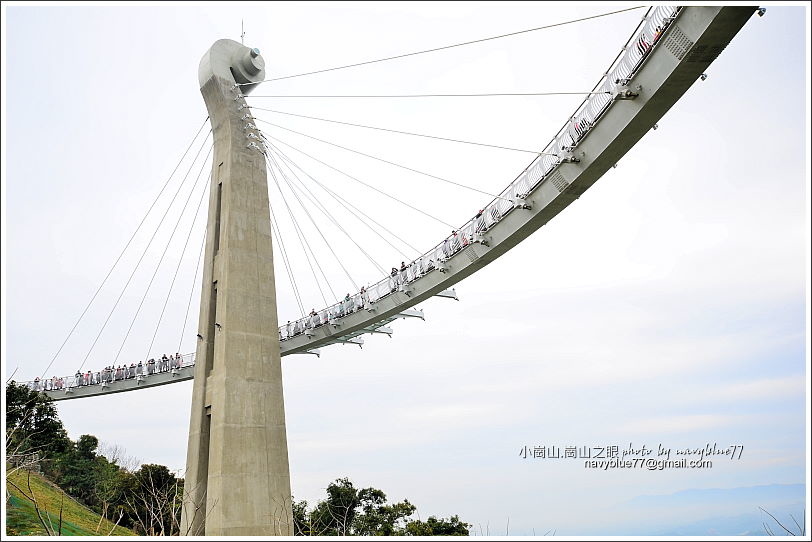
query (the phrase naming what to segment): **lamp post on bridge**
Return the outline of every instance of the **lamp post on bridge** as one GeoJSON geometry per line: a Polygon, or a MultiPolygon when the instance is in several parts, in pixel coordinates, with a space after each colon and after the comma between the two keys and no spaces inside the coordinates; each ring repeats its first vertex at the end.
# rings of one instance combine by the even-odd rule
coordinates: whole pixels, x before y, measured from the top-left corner
{"type": "Polygon", "coordinates": [[[244,97],[265,77],[264,62],[258,51],[226,39],[217,41],[204,56],[199,66],[199,83],[210,116],[214,139],[214,153],[200,310],[198,339],[185,479],[185,493],[181,525],[181,535],[292,535],[291,495],[284,409],[265,157],[244,117],[244,97]]]}

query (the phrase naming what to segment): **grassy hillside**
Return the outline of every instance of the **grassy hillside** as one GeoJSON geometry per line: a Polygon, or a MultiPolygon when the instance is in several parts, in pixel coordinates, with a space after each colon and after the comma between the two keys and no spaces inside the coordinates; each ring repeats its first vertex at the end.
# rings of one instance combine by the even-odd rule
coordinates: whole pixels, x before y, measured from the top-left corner
{"type": "MultiPolygon", "coordinates": [[[[112,536],[135,536],[134,531],[121,527],[116,527],[111,534],[114,525],[105,519],[98,528],[100,516],[74,500],[55,485],[40,475],[31,472],[30,481],[31,489],[37,501],[43,519],[52,523],[56,532],[59,524],[60,505],[63,504],[62,517],[62,535],[92,536],[96,535],[107,536],[109,532],[112,536]]],[[[27,472],[19,471],[10,475],[6,484],[7,490],[11,497],[6,503],[7,516],[6,535],[45,535],[46,531],[38,519],[33,503],[8,481],[12,482],[29,495],[27,472]]]]}

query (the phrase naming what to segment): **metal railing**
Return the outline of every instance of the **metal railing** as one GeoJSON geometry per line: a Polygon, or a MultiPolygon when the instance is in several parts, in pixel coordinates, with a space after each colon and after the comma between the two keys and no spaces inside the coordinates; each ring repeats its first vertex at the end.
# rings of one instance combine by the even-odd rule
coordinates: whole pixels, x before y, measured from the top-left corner
{"type": "Polygon", "coordinates": [[[625,85],[642,66],[665,31],[681,10],[680,6],[655,6],[648,10],[621,51],[587,97],[537,157],[495,198],[471,219],[436,246],[406,266],[405,270],[397,270],[385,278],[340,302],[279,327],[279,340],[285,340],[314,329],[372,304],[394,292],[404,290],[407,284],[434,270],[442,267],[442,263],[469,244],[482,242],[481,234],[489,229],[522,203],[523,199],[544,182],[561,162],[561,156],[570,152],[590,131],[614,102],[612,94],[617,85],[625,85]]]}
{"type": "Polygon", "coordinates": [[[173,357],[168,359],[165,365],[157,358],[151,370],[147,362],[140,365],[120,366],[110,370],[106,369],[94,372],[78,373],[72,376],[54,377],[40,380],[39,378],[23,383],[34,391],[55,391],[66,390],[83,387],[96,386],[108,387],[124,381],[138,379],[142,381],[151,377],[172,372],[195,365],[194,353],[188,353],[177,358],[173,357]]]}
{"type": "MultiPolygon", "coordinates": [[[[541,152],[503,191],[472,218],[433,248],[376,283],[339,302],[279,327],[279,339],[286,340],[303,333],[308,334],[314,329],[362,309],[370,308],[375,302],[395,292],[407,289],[409,284],[431,272],[443,268],[443,263],[470,244],[483,242],[482,235],[516,208],[522,206],[524,198],[542,184],[562,162],[561,157],[572,151],[592,129],[615,101],[612,94],[617,85],[626,85],[642,66],[667,29],[683,8],[676,6],[656,6],[649,9],[618,55],[587,97],[541,152]]],[[[136,365],[69,376],[35,380],[22,383],[35,391],[57,391],[92,386],[110,387],[125,380],[141,380],[195,366],[194,352],[171,360],[164,366],[158,359],[153,370],[148,369],[148,364],[136,365]]]]}

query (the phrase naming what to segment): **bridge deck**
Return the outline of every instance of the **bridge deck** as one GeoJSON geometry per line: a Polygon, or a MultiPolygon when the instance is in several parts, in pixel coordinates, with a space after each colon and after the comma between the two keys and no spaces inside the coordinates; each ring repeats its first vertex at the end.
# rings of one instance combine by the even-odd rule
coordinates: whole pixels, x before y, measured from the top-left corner
{"type": "MultiPolygon", "coordinates": [[[[398,317],[423,316],[407,309],[433,296],[453,297],[451,287],[500,256],[541,227],[579,197],[640,140],[683,95],[727,45],[757,9],[753,7],[679,7],[659,6],[650,10],[647,17],[634,32],[623,51],[595,87],[595,93],[586,99],[538,157],[495,199],[484,208],[483,213],[457,230],[459,235],[436,246],[397,277],[388,277],[348,301],[323,309],[314,317],[304,318],[280,328],[281,354],[316,353],[321,346],[341,343],[362,344],[361,334],[377,332],[392,333],[385,326],[398,317]]],[[[120,381],[105,388],[89,386],[46,392],[52,399],[61,400],[134,390],[193,378],[191,367],[185,367],[182,374],[150,376],[141,382],[120,381]]]]}

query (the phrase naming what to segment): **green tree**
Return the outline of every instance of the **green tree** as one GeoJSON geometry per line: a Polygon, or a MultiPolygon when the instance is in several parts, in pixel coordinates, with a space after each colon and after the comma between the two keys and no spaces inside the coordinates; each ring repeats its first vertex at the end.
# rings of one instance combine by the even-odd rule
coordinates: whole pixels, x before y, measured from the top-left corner
{"type": "Polygon", "coordinates": [[[307,536],[311,535],[309,522],[310,518],[308,510],[308,504],[307,500],[297,501],[293,498],[292,503],[292,513],[294,525],[294,535],[301,536],[307,536]]]}
{"type": "Polygon", "coordinates": [[[94,435],[82,435],[75,443],[69,439],[52,400],[45,395],[10,381],[6,389],[6,436],[7,470],[38,468],[66,492],[109,519],[148,535],[178,535],[183,488],[183,480],[178,478],[164,465],[144,465],[134,473],[117,464],[118,452],[113,453],[110,460],[98,452],[99,441],[94,435]]]}
{"type": "Polygon", "coordinates": [[[458,516],[454,515],[447,519],[443,518],[438,519],[432,515],[425,522],[418,520],[410,521],[406,526],[404,534],[414,536],[465,536],[469,535],[469,529],[470,525],[459,520],[458,516]]]}
{"type": "Polygon", "coordinates": [[[82,435],[75,443],[71,442],[68,450],[58,455],[50,474],[54,477],[55,481],[70,495],[79,499],[89,506],[95,506],[97,503],[95,499],[94,490],[99,472],[99,464],[97,460],[96,450],[98,446],[98,439],[91,435],[82,435]]]}
{"type": "Polygon", "coordinates": [[[370,536],[389,536],[402,534],[407,518],[416,512],[416,507],[406,500],[399,503],[387,504],[387,498],[383,491],[373,488],[367,488],[359,491],[358,496],[361,503],[361,513],[357,515],[353,526],[354,534],[370,536]]]}
{"type": "Polygon", "coordinates": [[[357,492],[352,483],[346,478],[342,478],[328,485],[327,490],[327,499],[318,503],[310,514],[310,535],[343,536],[350,534],[356,511],[360,503],[357,492]]]}
{"type": "Polygon", "coordinates": [[[122,497],[124,489],[124,480],[119,467],[102,456],[96,455],[96,461],[95,474],[92,491],[94,500],[99,509],[100,519],[99,523],[97,527],[97,533],[101,525],[103,519],[111,519],[114,523],[121,520],[123,516],[123,511],[116,515],[109,515],[111,506],[114,506],[122,497]]]}
{"type": "Polygon", "coordinates": [[[18,385],[13,380],[7,383],[6,392],[6,445],[7,453],[12,452],[16,454],[38,454],[41,460],[48,459],[64,452],[70,447],[70,441],[59,417],[52,400],[43,394],[30,390],[26,385],[18,385]]]}
{"type": "Polygon", "coordinates": [[[432,516],[425,522],[409,518],[416,512],[416,507],[407,500],[390,504],[384,492],[375,488],[356,489],[346,477],[327,485],[327,499],[319,502],[309,511],[307,501],[293,502],[294,531],[295,535],[330,536],[381,536],[404,535],[426,536],[439,535],[467,535],[469,526],[456,516],[446,519],[432,516]]]}
{"type": "Polygon", "coordinates": [[[134,474],[134,485],[125,492],[125,499],[135,527],[141,533],[150,536],[178,535],[183,491],[183,480],[176,477],[166,466],[153,464],[142,465],[134,474]]]}

